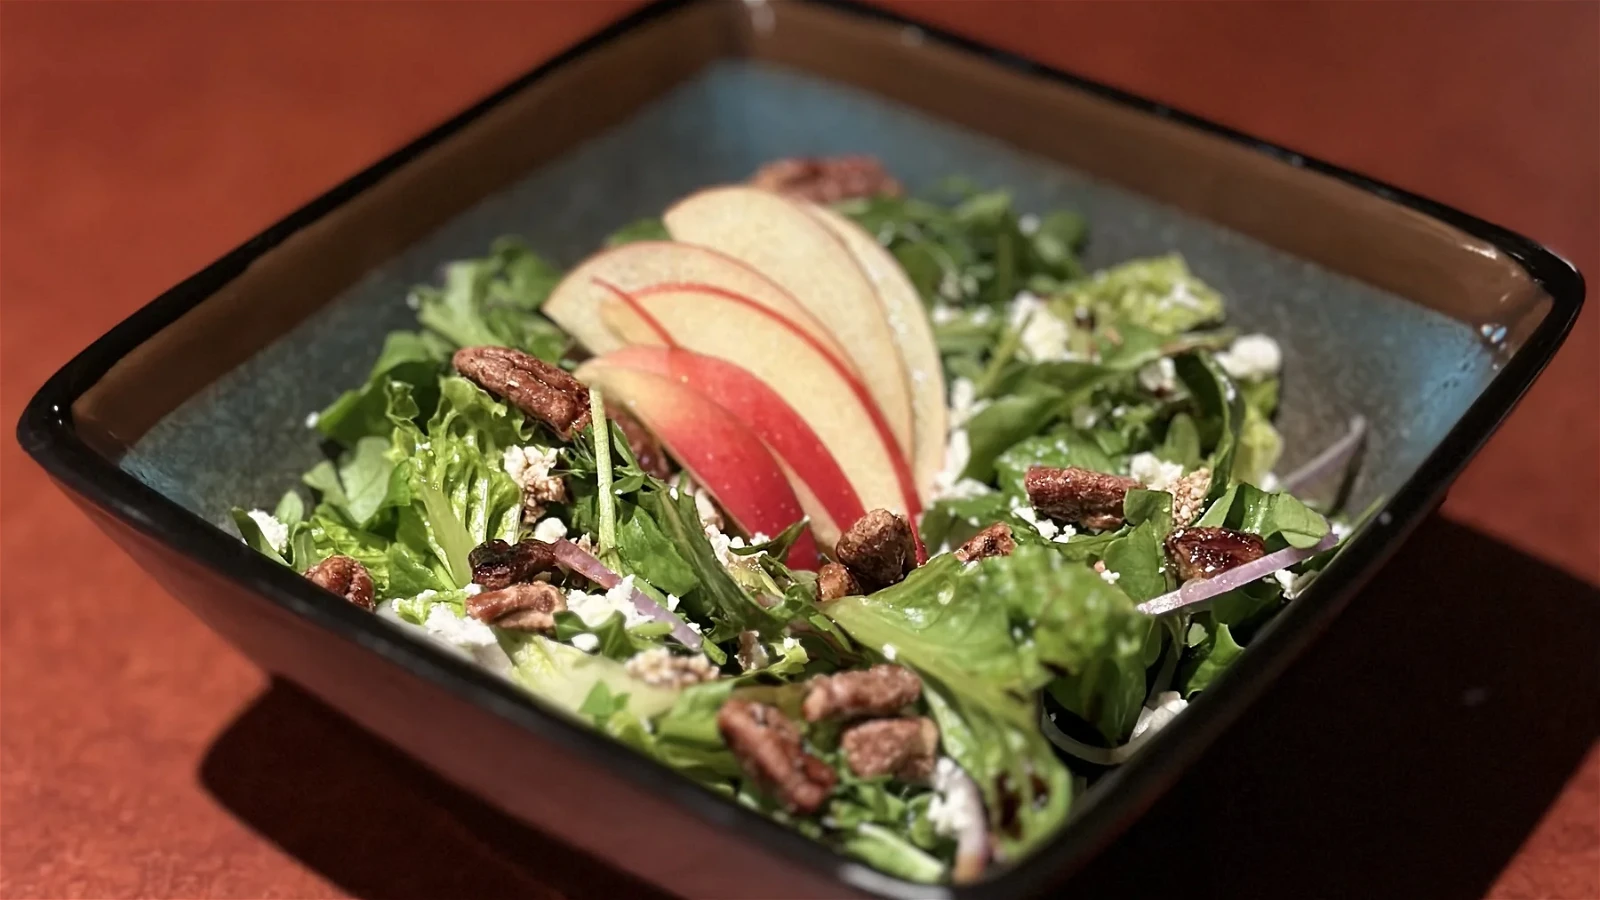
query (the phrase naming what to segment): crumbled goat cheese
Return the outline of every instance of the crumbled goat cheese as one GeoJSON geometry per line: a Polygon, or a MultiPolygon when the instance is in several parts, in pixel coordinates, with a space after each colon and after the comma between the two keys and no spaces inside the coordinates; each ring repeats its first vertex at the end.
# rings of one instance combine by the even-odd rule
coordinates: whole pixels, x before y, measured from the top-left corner
{"type": "Polygon", "coordinates": [[[970,378],[957,377],[949,384],[949,399],[948,418],[952,427],[965,424],[977,410],[976,385],[970,378]]]}
{"type": "Polygon", "coordinates": [[[1130,458],[1130,476],[1151,490],[1171,492],[1176,483],[1184,474],[1183,465],[1164,461],[1150,452],[1141,452],[1130,458]]]}
{"type": "Polygon", "coordinates": [[[1264,491],[1271,493],[1278,492],[1281,488],[1281,480],[1275,473],[1269,472],[1262,477],[1259,487],[1264,491]]]}
{"type": "Polygon", "coordinates": [[[533,538],[545,543],[553,543],[566,537],[568,532],[567,527],[558,517],[548,517],[538,521],[532,531],[533,538]]]}
{"type": "Polygon", "coordinates": [[[1093,408],[1085,405],[1074,407],[1071,412],[1071,420],[1074,427],[1081,430],[1092,429],[1098,420],[1098,415],[1093,408]]]}
{"type": "Polygon", "coordinates": [[[1167,691],[1158,694],[1155,699],[1157,705],[1153,708],[1147,707],[1141,710],[1139,717],[1130,735],[1130,740],[1138,738],[1147,732],[1152,734],[1164,727],[1188,705],[1178,692],[1167,691]]]}
{"type": "Polygon", "coordinates": [[[892,644],[884,644],[881,650],[882,655],[886,660],[893,661],[897,659],[897,648],[892,644]]]}
{"type": "Polygon", "coordinates": [[[970,444],[967,430],[960,428],[955,428],[950,431],[947,442],[944,465],[940,472],[936,474],[933,487],[934,498],[939,499],[950,495],[962,480],[962,475],[970,459],[970,444]]]}
{"type": "Polygon", "coordinates": [[[791,636],[785,636],[782,641],[782,646],[784,650],[792,650],[798,648],[800,644],[799,640],[791,636]]]}
{"type": "MultiPolygon", "coordinates": [[[[430,607],[428,615],[421,627],[431,639],[457,653],[465,656],[491,671],[508,676],[512,673],[511,660],[499,645],[492,628],[471,617],[458,617],[448,604],[438,603],[430,607]]],[[[393,618],[407,627],[416,627],[401,619],[393,618]]]]}
{"type": "Polygon", "coordinates": [[[1045,539],[1055,539],[1061,528],[1053,521],[1047,518],[1040,518],[1032,507],[1021,503],[1013,497],[1012,510],[1013,514],[1029,524],[1045,539]]]}
{"type": "Polygon", "coordinates": [[[305,427],[308,429],[314,429],[320,420],[320,412],[316,411],[312,411],[305,417],[305,427]]]}
{"type": "Polygon", "coordinates": [[[1029,213],[1030,214],[1024,214],[1018,218],[1018,228],[1021,233],[1025,235],[1032,235],[1038,231],[1040,224],[1040,220],[1037,215],[1029,213]]]}
{"type": "Polygon", "coordinates": [[[260,530],[263,537],[272,548],[281,554],[286,550],[288,539],[288,527],[271,514],[259,509],[254,509],[248,512],[249,518],[254,521],[260,530]]]}
{"type": "Polygon", "coordinates": [[[570,643],[574,647],[586,653],[593,653],[597,651],[599,647],[599,638],[595,635],[587,633],[581,633],[572,636],[570,643]]]}
{"type": "Polygon", "coordinates": [[[759,634],[754,631],[746,631],[739,634],[736,656],[742,671],[748,672],[758,670],[768,666],[770,658],[767,650],[760,640],[759,634]]]}
{"type": "Polygon", "coordinates": [[[681,601],[681,598],[674,594],[668,593],[666,596],[666,608],[670,611],[676,611],[681,601]]]}
{"type": "Polygon", "coordinates": [[[1229,348],[1216,354],[1215,359],[1231,378],[1244,381],[1259,380],[1277,375],[1281,368],[1282,356],[1278,343],[1271,337],[1260,334],[1242,336],[1236,339],[1229,348]]]}
{"type": "Polygon", "coordinates": [[[928,818],[936,833],[944,837],[953,838],[969,830],[982,818],[982,806],[973,783],[953,760],[947,757],[941,757],[936,764],[934,776],[935,795],[928,808],[928,818]]]}
{"type": "Polygon", "coordinates": [[[1029,360],[1036,362],[1063,360],[1072,357],[1068,346],[1070,335],[1070,329],[1067,323],[1045,309],[1040,309],[1029,318],[1020,335],[1020,343],[1029,360]]]}
{"type": "Polygon", "coordinates": [[[565,485],[561,478],[550,474],[558,462],[559,452],[555,447],[545,448],[533,446],[511,446],[504,451],[502,463],[503,469],[522,490],[524,508],[535,514],[542,511],[544,503],[565,501],[566,497],[565,485]]]}
{"type": "Polygon", "coordinates": [[[1162,395],[1171,393],[1176,390],[1177,384],[1174,360],[1164,357],[1140,368],[1136,376],[1141,387],[1152,393],[1162,395]]]}
{"type": "Polygon", "coordinates": [[[703,527],[708,529],[713,528],[719,529],[723,527],[724,520],[720,511],[712,500],[708,492],[702,488],[695,486],[691,492],[695,504],[697,515],[703,527]]]}
{"type": "Polygon", "coordinates": [[[954,321],[958,315],[955,307],[941,301],[936,300],[931,311],[931,319],[934,324],[947,324],[954,321]]]}
{"type": "Polygon", "coordinates": [[[1075,527],[1069,525],[1062,525],[1060,533],[1051,539],[1054,543],[1067,543],[1076,533],[1075,527]]]}
{"type": "Polygon", "coordinates": [[[719,672],[704,655],[686,656],[677,656],[665,648],[654,648],[635,655],[623,665],[629,675],[650,684],[678,688],[711,681],[719,678],[719,672]]]}
{"type": "Polygon", "coordinates": [[[637,609],[632,600],[635,576],[627,575],[616,585],[603,594],[590,594],[573,588],[567,591],[567,608],[578,616],[587,626],[596,627],[603,623],[613,612],[622,613],[626,628],[653,621],[637,609]]]}
{"type": "Polygon", "coordinates": [[[1043,308],[1044,304],[1040,298],[1028,291],[1021,291],[1014,296],[1007,309],[1007,320],[1008,328],[1015,330],[1023,327],[1035,312],[1043,308]]]}
{"type": "Polygon", "coordinates": [[[1280,585],[1285,597],[1293,597],[1296,575],[1288,569],[1280,569],[1273,572],[1272,576],[1280,585]]]}
{"type": "Polygon", "coordinates": [[[1330,521],[1330,528],[1337,541],[1342,543],[1351,532],[1351,526],[1345,522],[1337,521],[1330,521]]]}
{"type": "Polygon", "coordinates": [[[1108,584],[1114,585],[1121,579],[1121,573],[1108,569],[1099,572],[1100,578],[1108,584]]]}

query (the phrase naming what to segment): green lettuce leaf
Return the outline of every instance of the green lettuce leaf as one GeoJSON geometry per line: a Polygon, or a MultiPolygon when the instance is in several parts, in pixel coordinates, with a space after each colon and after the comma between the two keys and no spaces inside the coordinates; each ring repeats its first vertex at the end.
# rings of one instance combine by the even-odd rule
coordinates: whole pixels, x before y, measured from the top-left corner
{"type": "Polygon", "coordinates": [[[450,263],[446,268],[443,287],[419,286],[412,292],[418,307],[418,322],[454,347],[494,345],[519,349],[552,363],[561,359],[571,341],[562,331],[537,311],[561,277],[562,272],[535,254],[519,239],[506,236],[497,240],[486,257],[450,263]]]}
{"type": "Polygon", "coordinates": [[[1072,303],[1104,310],[1114,318],[1163,334],[1178,334],[1221,319],[1224,311],[1222,297],[1190,272],[1181,255],[1171,255],[1129,261],[1068,285],[1064,294],[1072,303]]]}
{"type": "Polygon", "coordinates": [[[346,392],[317,415],[316,428],[322,435],[347,447],[353,446],[364,437],[388,437],[391,427],[387,414],[386,384],[393,381],[409,384],[421,415],[430,415],[437,401],[438,377],[445,372],[449,357],[449,350],[428,335],[398,331],[388,335],[380,355],[364,386],[346,392]]]}
{"type": "Polygon", "coordinates": [[[1246,482],[1229,487],[1206,511],[1195,524],[1201,526],[1221,526],[1258,535],[1268,542],[1269,549],[1280,549],[1285,546],[1304,549],[1316,545],[1331,530],[1327,520],[1289,493],[1268,493],[1246,482]]]}

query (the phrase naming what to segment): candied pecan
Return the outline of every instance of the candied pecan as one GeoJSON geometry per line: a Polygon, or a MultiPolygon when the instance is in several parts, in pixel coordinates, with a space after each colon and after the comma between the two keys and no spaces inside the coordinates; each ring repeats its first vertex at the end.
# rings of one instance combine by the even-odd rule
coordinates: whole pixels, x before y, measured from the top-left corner
{"type": "Polygon", "coordinates": [[[310,567],[305,573],[305,577],[315,584],[342,597],[351,603],[367,611],[375,610],[374,585],[370,574],[363,564],[351,557],[342,555],[333,555],[310,567]]]}
{"type": "Polygon", "coordinates": [[[1201,468],[1181,477],[1172,485],[1171,492],[1173,496],[1173,518],[1175,526],[1182,527],[1194,521],[1201,514],[1205,499],[1211,487],[1211,472],[1209,468],[1201,468]]]}
{"type": "Polygon", "coordinates": [[[806,683],[806,694],[801,708],[807,721],[815,722],[825,719],[849,720],[857,718],[894,715],[921,696],[921,679],[907,667],[890,664],[877,664],[866,670],[850,671],[812,677],[806,683]]]}
{"type": "Polygon", "coordinates": [[[508,402],[526,414],[548,424],[564,439],[569,439],[589,423],[588,389],[565,371],[524,352],[505,347],[481,346],[460,349],[454,354],[453,363],[458,372],[490,393],[508,402]]]}
{"type": "Polygon", "coordinates": [[[607,416],[622,432],[641,470],[655,477],[664,479],[670,475],[670,466],[661,444],[649,430],[637,419],[625,411],[608,409],[607,416]]]}
{"type": "Polygon", "coordinates": [[[678,688],[711,681],[719,677],[719,670],[703,655],[683,656],[674,655],[668,648],[659,647],[636,654],[625,663],[625,669],[629,675],[649,684],[678,688]]]}
{"type": "Polygon", "coordinates": [[[847,568],[839,563],[828,562],[822,565],[817,572],[817,583],[818,601],[824,603],[844,597],[862,594],[860,586],[847,568]]]}
{"type": "Polygon", "coordinates": [[[1024,485],[1031,504],[1050,518],[1096,529],[1114,528],[1123,524],[1123,502],[1128,490],[1140,487],[1140,483],[1134,479],[1075,467],[1062,468],[1033,466],[1025,474],[1024,485]]]}
{"type": "Polygon", "coordinates": [[[850,527],[838,540],[834,554],[867,592],[874,591],[901,581],[915,565],[915,547],[911,530],[905,518],[882,509],[876,509],[869,512],[850,527]]]}
{"type": "Polygon", "coordinates": [[[899,196],[902,192],[901,186],[874,157],[863,155],[845,155],[833,157],[799,157],[776,160],[761,167],[751,178],[752,185],[786,195],[824,204],[850,198],[878,196],[899,196]]]}
{"type": "Polygon", "coordinates": [[[989,526],[976,534],[955,551],[956,557],[963,562],[968,562],[996,556],[1009,556],[1014,550],[1016,545],[1009,524],[999,522],[989,526]]]}
{"type": "Polygon", "coordinates": [[[560,589],[548,583],[536,582],[521,584],[514,584],[498,590],[487,591],[468,598],[465,611],[475,619],[503,629],[534,632],[550,632],[555,628],[554,613],[566,610],[565,597],[560,589]]]}
{"type": "Polygon", "coordinates": [[[837,774],[823,761],[804,751],[800,730],[774,706],[736,699],[727,701],[719,710],[717,724],[722,737],[750,777],[777,796],[791,813],[813,814],[825,803],[837,780],[837,774]]]}
{"type": "Polygon", "coordinates": [[[868,778],[889,775],[907,783],[922,783],[929,780],[934,770],[940,733],[932,719],[925,717],[904,717],[900,718],[870,720],[850,727],[841,734],[840,746],[853,773],[859,777],[868,778]]]}
{"type": "Polygon", "coordinates": [[[557,566],[553,550],[549,544],[529,538],[512,545],[502,540],[492,539],[472,550],[468,559],[473,571],[472,581],[488,590],[499,590],[517,583],[531,582],[539,574],[556,571],[557,566]]]}
{"type": "Polygon", "coordinates": [[[1167,538],[1165,547],[1181,581],[1208,578],[1262,557],[1266,551],[1264,541],[1258,536],[1221,527],[1199,527],[1176,530],[1167,538]]]}

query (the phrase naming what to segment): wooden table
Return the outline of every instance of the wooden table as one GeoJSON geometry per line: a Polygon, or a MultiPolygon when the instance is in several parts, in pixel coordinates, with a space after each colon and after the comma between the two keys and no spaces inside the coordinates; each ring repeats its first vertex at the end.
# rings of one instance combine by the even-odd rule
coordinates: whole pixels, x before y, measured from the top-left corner
{"type": "MultiPolygon", "coordinates": [[[[1378,580],[1385,604],[1363,597],[1325,642],[1285,678],[1285,701],[1264,701],[1181,790],[1080,883],[1193,895],[1600,897],[1600,754],[1585,751],[1595,734],[1593,646],[1600,564],[1600,332],[1592,306],[1546,377],[1457,485],[1447,505],[1378,580]],[[1335,712],[1284,706],[1352,699],[1326,685],[1354,680],[1364,704],[1339,720],[1349,754],[1318,752],[1303,723],[1335,712]],[[1407,711],[1464,684],[1458,715],[1407,711]],[[1319,770],[1276,780],[1258,771],[1294,754],[1319,770]],[[1259,785],[1325,782],[1323,792],[1264,797],[1259,785]],[[1381,761],[1395,753],[1418,757],[1406,772],[1381,761]],[[1465,656],[1492,660],[1497,673],[1473,671],[1465,656]],[[1149,869],[1189,872],[1166,887],[1149,869]],[[1293,861],[1332,854],[1333,867],[1293,861]]],[[[168,598],[71,507],[7,439],[0,451],[4,472],[0,892],[9,897],[625,896],[635,887],[464,797],[288,687],[274,685],[168,598]]],[[[613,17],[628,3],[505,4],[5,4],[0,15],[0,223],[4,422],[59,363],[150,298],[350,172],[613,17]]],[[[891,4],[1001,45],[1177,105],[1460,206],[1550,243],[1594,277],[1600,270],[1600,5],[1588,4],[1321,5],[922,3],[891,4]]]]}

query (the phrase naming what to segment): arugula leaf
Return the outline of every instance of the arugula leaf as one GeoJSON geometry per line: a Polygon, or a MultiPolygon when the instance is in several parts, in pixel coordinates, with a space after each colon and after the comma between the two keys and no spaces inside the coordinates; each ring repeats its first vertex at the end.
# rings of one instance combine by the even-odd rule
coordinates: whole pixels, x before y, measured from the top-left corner
{"type": "Polygon", "coordinates": [[[1235,642],[1227,624],[1216,624],[1208,633],[1204,641],[1191,650],[1180,669],[1178,683],[1185,698],[1204,690],[1243,653],[1244,648],[1235,642]]]}
{"type": "Polygon", "coordinates": [[[1233,479],[1234,458],[1244,415],[1243,401],[1235,385],[1209,353],[1195,352],[1179,356],[1175,361],[1177,374],[1193,398],[1196,409],[1196,423],[1203,445],[1210,448],[1207,463],[1213,477],[1207,499],[1214,500],[1221,496],[1233,479]]]}
{"type": "Polygon", "coordinates": [[[1229,488],[1206,511],[1195,524],[1201,526],[1221,526],[1258,535],[1268,542],[1269,549],[1280,549],[1285,546],[1304,549],[1315,545],[1331,530],[1326,519],[1286,492],[1268,493],[1248,483],[1240,483],[1229,488]]]}
{"type": "Polygon", "coordinates": [[[1130,490],[1124,499],[1124,517],[1131,528],[1126,535],[1112,542],[1106,547],[1103,559],[1107,570],[1118,575],[1116,586],[1137,603],[1165,594],[1169,588],[1165,562],[1164,543],[1172,528],[1172,495],[1164,491],[1130,490]]]}
{"type": "Polygon", "coordinates": [[[781,633],[785,624],[744,592],[719,562],[701,526],[693,497],[686,491],[677,491],[676,500],[664,485],[657,484],[639,494],[639,505],[653,516],[665,535],[674,545],[680,558],[693,573],[698,586],[681,597],[685,609],[696,618],[714,622],[714,628],[707,636],[708,642],[718,642],[730,639],[745,631],[754,631],[766,638],[781,633]]]}
{"type": "Polygon", "coordinates": [[[914,844],[891,829],[877,824],[863,823],[846,832],[841,840],[841,847],[849,854],[893,876],[917,883],[936,883],[944,877],[946,870],[944,863],[920,849],[914,844]]]}

